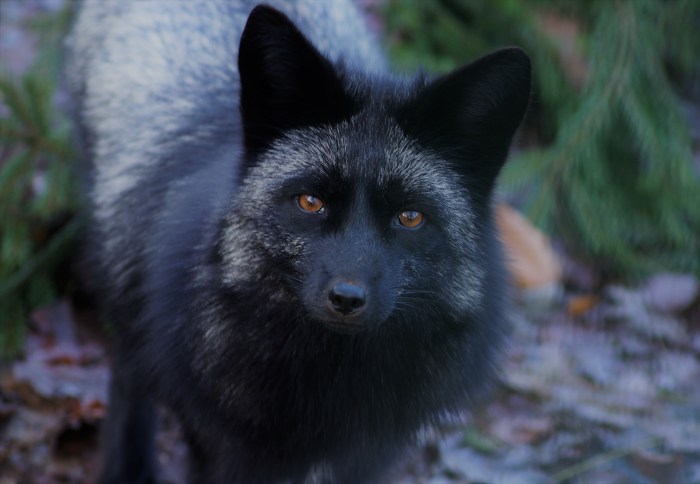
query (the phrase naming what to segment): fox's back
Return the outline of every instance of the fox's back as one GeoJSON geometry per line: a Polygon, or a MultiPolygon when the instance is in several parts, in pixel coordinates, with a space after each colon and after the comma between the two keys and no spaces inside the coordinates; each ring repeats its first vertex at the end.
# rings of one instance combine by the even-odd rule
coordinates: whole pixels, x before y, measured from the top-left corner
{"type": "MultiPolygon", "coordinates": [[[[174,2],[170,1],[106,2],[87,0],[82,6],[69,42],[71,51],[80,53],[71,58],[68,80],[85,125],[91,127],[86,134],[96,171],[94,197],[98,212],[110,218],[109,210],[148,173],[150,164],[163,162],[161,154],[170,146],[183,146],[206,138],[221,128],[228,132],[233,143],[240,144],[239,105],[240,86],[237,65],[238,47],[247,16],[258,1],[240,1],[174,2]]],[[[274,0],[265,2],[287,13],[320,50],[330,58],[368,69],[382,70],[383,58],[354,5],[347,0],[334,0],[329,2],[274,0]]]]}

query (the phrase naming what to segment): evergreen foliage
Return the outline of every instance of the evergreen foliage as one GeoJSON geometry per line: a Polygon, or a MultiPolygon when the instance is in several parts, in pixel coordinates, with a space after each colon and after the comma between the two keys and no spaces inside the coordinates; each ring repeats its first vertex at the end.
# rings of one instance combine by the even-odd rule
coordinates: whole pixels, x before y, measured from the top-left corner
{"type": "Polygon", "coordinates": [[[71,168],[74,156],[69,133],[69,123],[54,107],[54,98],[60,62],[60,39],[67,28],[70,12],[66,11],[40,18],[34,26],[39,33],[43,45],[32,68],[21,78],[8,72],[0,72],[0,214],[0,350],[0,361],[14,356],[19,349],[29,311],[56,298],[57,289],[51,275],[53,271],[66,258],[81,223],[72,216],[76,209],[75,175],[71,168]]]}
{"type": "Polygon", "coordinates": [[[538,142],[515,155],[505,168],[501,183],[507,192],[521,196],[526,213],[544,230],[567,241],[567,246],[614,277],[637,278],[657,269],[700,273],[700,181],[693,169],[688,122],[681,113],[679,99],[670,80],[670,73],[687,78],[700,74],[700,3],[692,0],[637,0],[556,2],[541,0],[438,0],[430,3],[417,0],[392,0],[384,10],[391,47],[398,65],[414,68],[414,59],[432,59],[428,67],[438,71],[449,69],[495,47],[513,44],[524,46],[533,59],[534,92],[530,123],[537,123],[538,142]],[[583,79],[575,79],[545,21],[550,13],[579,27],[574,47],[585,59],[583,79]]]}

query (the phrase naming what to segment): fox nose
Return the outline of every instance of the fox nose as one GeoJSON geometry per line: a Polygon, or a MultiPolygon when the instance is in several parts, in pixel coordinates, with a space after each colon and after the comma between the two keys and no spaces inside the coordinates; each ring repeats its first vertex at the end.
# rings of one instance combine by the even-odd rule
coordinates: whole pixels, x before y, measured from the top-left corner
{"type": "Polygon", "coordinates": [[[343,281],[333,283],[328,293],[328,297],[331,308],[335,311],[345,316],[358,312],[366,305],[366,292],[363,286],[343,281]]]}

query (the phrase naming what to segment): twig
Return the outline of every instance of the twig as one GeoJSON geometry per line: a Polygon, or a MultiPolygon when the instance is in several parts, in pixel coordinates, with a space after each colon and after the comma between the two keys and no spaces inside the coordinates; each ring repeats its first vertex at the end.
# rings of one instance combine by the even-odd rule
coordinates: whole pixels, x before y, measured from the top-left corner
{"type": "Polygon", "coordinates": [[[52,237],[48,244],[14,274],[3,282],[0,286],[0,298],[9,295],[24,284],[39,270],[44,267],[49,265],[52,258],[57,254],[64,250],[77,234],[83,225],[84,220],[81,216],[76,216],[56,234],[52,237]]]}
{"type": "Polygon", "coordinates": [[[605,453],[599,454],[591,458],[567,468],[557,473],[553,477],[553,481],[557,483],[566,481],[578,475],[583,474],[593,469],[611,461],[624,457],[638,450],[650,447],[654,447],[660,444],[662,440],[658,437],[653,437],[643,441],[636,445],[626,448],[613,450],[605,453]]]}

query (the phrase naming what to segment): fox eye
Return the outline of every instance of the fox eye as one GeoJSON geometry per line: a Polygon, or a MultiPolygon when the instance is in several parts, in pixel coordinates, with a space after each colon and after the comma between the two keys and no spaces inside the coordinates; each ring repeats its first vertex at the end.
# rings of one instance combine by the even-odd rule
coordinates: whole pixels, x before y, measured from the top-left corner
{"type": "Polygon", "coordinates": [[[297,204],[302,211],[313,213],[320,213],[324,211],[325,205],[323,201],[319,198],[313,195],[309,194],[301,194],[296,197],[297,204]]]}
{"type": "Polygon", "coordinates": [[[399,224],[407,228],[416,228],[420,226],[423,222],[424,217],[422,213],[417,211],[404,211],[399,213],[397,217],[399,224]]]}

